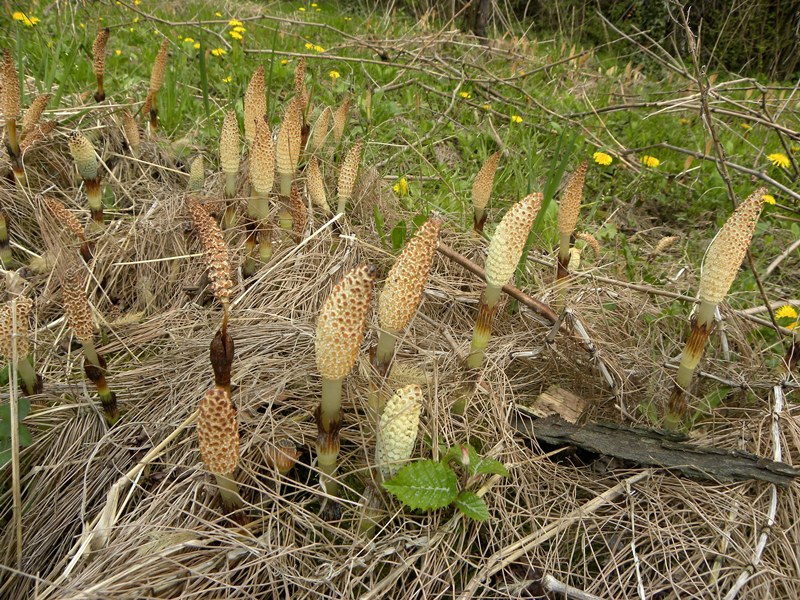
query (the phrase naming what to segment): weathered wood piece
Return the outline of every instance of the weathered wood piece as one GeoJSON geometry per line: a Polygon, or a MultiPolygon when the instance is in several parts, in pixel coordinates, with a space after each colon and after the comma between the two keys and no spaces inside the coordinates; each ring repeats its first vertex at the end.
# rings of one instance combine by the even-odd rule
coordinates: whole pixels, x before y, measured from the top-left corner
{"type": "Polygon", "coordinates": [[[752,480],[766,481],[786,488],[794,478],[800,477],[800,470],[781,462],[777,462],[742,451],[699,446],[688,443],[686,435],[608,423],[588,423],[584,425],[574,425],[556,416],[539,419],[518,409],[511,419],[511,424],[518,432],[541,443],[556,446],[574,446],[587,451],[627,461],[642,466],[666,468],[691,478],[726,482],[752,480]]]}

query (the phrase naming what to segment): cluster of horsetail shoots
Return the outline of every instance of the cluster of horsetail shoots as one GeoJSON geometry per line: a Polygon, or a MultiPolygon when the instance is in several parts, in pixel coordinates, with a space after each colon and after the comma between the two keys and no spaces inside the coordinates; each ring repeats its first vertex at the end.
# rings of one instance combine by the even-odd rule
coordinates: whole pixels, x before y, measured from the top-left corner
{"type": "Polygon", "coordinates": [[[165,38],[162,43],[154,62],[151,74],[148,93],[143,111],[149,118],[151,132],[155,132],[158,127],[157,95],[163,85],[165,77],[167,60],[168,42],[165,38]]]}
{"type": "Polygon", "coordinates": [[[344,214],[346,208],[347,202],[351,199],[357,177],[360,164],[363,147],[363,140],[358,140],[348,152],[341,165],[339,175],[337,189],[338,202],[337,209],[337,214],[344,214]]]}
{"type": "Polygon", "coordinates": [[[69,266],[58,270],[62,291],[65,314],[76,338],[83,348],[84,358],[84,372],[95,386],[101,401],[107,423],[112,427],[119,419],[119,410],[117,404],[116,394],[110,390],[105,377],[107,367],[105,359],[96,349],[94,344],[95,330],[90,306],[85,291],[85,270],[79,266],[69,266]]]}
{"type": "Polygon", "coordinates": [[[746,255],[762,208],[766,188],[759,188],[737,207],[709,245],[702,264],[699,288],[699,307],[691,322],[691,330],[682,354],[673,389],[667,403],[667,411],[664,423],[668,429],[678,429],[683,423],[689,409],[685,394],[689,387],[695,370],[702,357],[705,345],[713,328],[716,310],[727,294],[746,255]]]}
{"type": "Polygon", "coordinates": [[[252,145],[256,137],[258,123],[264,120],[267,114],[267,105],[266,90],[265,71],[263,66],[256,69],[251,78],[245,93],[243,114],[245,138],[248,145],[252,145]]]}
{"type": "Polygon", "coordinates": [[[243,504],[234,475],[240,458],[239,435],[236,411],[232,403],[229,391],[220,387],[214,387],[206,392],[200,403],[197,427],[198,442],[202,463],[215,477],[223,507],[227,511],[241,508],[243,504]]]}
{"type": "Polygon", "coordinates": [[[381,415],[377,435],[375,463],[379,472],[384,479],[391,479],[402,467],[404,462],[410,458],[414,449],[417,436],[423,397],[422,390],[417,384],[411,384],[400,389],[387,401],[385,409],[381,415]]]}
{"type": "Polygon", "coordinates": [[[486,346],[491,336],[492,324],[503,286],[512,278],[522,254],[528,235],[541,205],[542,193],[532,193],[513,205],[507,212],[498,226],[490,243],[485,267],[487,286],[481,297],[478,314],[474,328],[470,353],[467,360],[467,366],[472,369],[477,369],[482,365],[486,346]]]}
{"type": "Polygon", "coordinates": [[[275,165],[275,153],[270,129],[264,118],[260,118],[256,124],[256,133],[250,149],[249,162],[249,174],[251,185],[251,194],[247,202],[248,226],[250,233],[247,240],[248,257],[243,268],[245,275],[250,276],[255,272],[256,264],[252,256],[258,243],[258,255],[262,262],[267,262],[271,259],[273,251],[271,225],[269,221],[269,197],[273,189],[275,165]]]}
{"type": "Polygon", "coordinates": [[[472,199],[474,212],[473,217],[473,222],[474,230],[479,234],[483,232],[485,222],[487,215],[486,210],[493,188],[495,176],[501,152],[499,151],[491,155],[482,166],[473,183],[472,192],[472,199]]]}
{"type": "Polygon", "coordinates": [[[317,325],[315,343],[317,367],[322,377],[322,392],[321,401],[316,413],[318,432],[317,443],[318,463],[325,490],[332,496],[338,495],[338,484],[334,478],[339,454],[339,430],[341,423],[341,401],[343,380],[351,371],[357,358],[366,323],[366,319],[371,303],[376,270],[373,266],[364,264],[349,271],[334,287],[322,307],[317,325]]]}
{"type": "Polygon", "coordinates": [[[29,298],[19,297],[0,306],[0,354],[10,361],[16,357],[16,366],[24,393],[29,396],[42,391],[41,379],[37,374],[34,367],[28,360],[29,347],[29,316],[33,307],[33,302],[29,298]]]}
{"type": "Polygon", "coordinates": [[[571,240],[577,224],[580,207],[582,202],[585,177],[588,167],[588,162],[584,160],[572,175],[564,189],[558,211],[557,223],[559,234],[559,244],[556,279],[559,284],[556,292],[555,307],[558,313],[564,309],[566,289],[566,280],[569,274],[569,268],[571,240]]]}
{"type": "Polygon", "coordinates": [[[240,162],[240,136],[237,118],[234,111],[226,111],[221,130],[219,147],[220,161],[225,180],[224,179],[223,197],[227,200],[221,227],[228,229],[235,225],[235,208],[232,199],[236,197],[237,191],[237,178],[240,162]]]}
{"type": "Polygon", "coordinates": [[[95,73],[97,84],[97,88],[94,94],[94,98],[96,102],[100,102],[104,101],[106,96],[104,88],[104,76],[106,65],[106,58],[105,56],[107,44],[110,34],[110,29],[106,27],[99,29],[92,46],[93,60],[93,68],[95,73]]]}
{"type": "Polygon", "coordinates": [[[102,197],[98,167],[98,163],[94,147],[89,139],[81,131],[76,131],[69,135],[68,141],[69,147],[79,174],[83,179],[93,224],[101,229],[104,223],[102,197]]]}
{"type": "Polygon", "coordinates": [[[92,245],[87,238],[82,227],[76,217],[59,201],[51,196],[44,196],[42,199],[43,203],[52,214],[56,222],[60,224],[65,229],[70,231],[77,239],[80,243],[80,253],[82,257],[87,263],[91,260],[93,253],[93,249],[92,245]]]}

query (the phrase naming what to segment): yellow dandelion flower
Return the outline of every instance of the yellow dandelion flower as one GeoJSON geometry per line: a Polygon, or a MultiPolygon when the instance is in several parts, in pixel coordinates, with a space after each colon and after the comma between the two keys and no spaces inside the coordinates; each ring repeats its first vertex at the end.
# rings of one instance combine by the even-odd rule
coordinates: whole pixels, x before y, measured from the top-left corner
{"type": "Polygon", "coordinates": [[[141,0],[134,0],[134,5],[138,5],[137,6],[141,4],[141,0]]]}
{"type": "Polygon", "coordinates": [[[514,123],[522,123],[522,117],[521,117],[518,115],[511,115],[511,122],[514,123]]]}
{"type": "Polygon", "coordinates": [[[132,28],[131,26],[129,29],[129,32],[133,32],[134,30],[133,26],[132,28]]]}
{"type": "Polygon", "coordinates": [[[340,77],[340,73],[339,72],[335,70],[331,70],[330,72],[329,70],[329,77],[330,77],[334,80],[338,79],[340,77]]]}
{"type": "Polygon", "coordinates": [[[785,305],[776,310],[775,317],[778,324],[792,330],[798,326],[798,310],[789,305],[785,305]]]}
{"type": "Polygon", "coordinates": [[[140,19],[139,15],[138,17],[137,15],[135,18],[134,16],[133,23],[138,23],[140,19]]]}
{"type": "Polygon", "coordinates": [[[229,20],[228,24],[232,27],[238,27],[243,25],[243,23],[237,19],[233,18],[234,19],[229,20]]]}
{"type": "Polygon", "coordinates": [[[324,53],[325,51],[326,50],[322,47],[318,45],[315,45],[313,49],[314,49],[315,52],[320,53],[324,53]]]}
{"type": "Polygon", "coordinates": [[[211,50],[211,53],[213,56],[220,57],[228,53],[227,52],[224,48],[223,48],[219,47],[211,50]]]}
{"type": "Polygon", "coordinates": [[[393,187],[394,192],[400,197],[405,197],[408,193],[408,183],[405,177],[401,177],[395,184],[393,187]]]}
{"type": "Polygon", "coordinates": [[[122,53],[123,52],[119,49],[115,49],[115,52],[116,56],[120,56],[122,53]]]}
{"type": "Polygon", "coordinates": [[[297,11],[304,12],[307,10],[303,7],[299,7],[297,11]]]}
{"type": "Polygon", "coordinates": [[[684,117],[680,119],[680,124],[685,125],[687,125],[691,123],[690,119],[684,117]]]}
{"type": "Polygon", "coordinates": [[[472,98],[471,93],[466,91],[463,91],[459,93],[460,97],[466,99],[470,99],[472,98]]]}
{"type": "Polygon", "coordinates": [[[230,75],[225,77],[221,80],[225,83],[230,83],[232,80],[232,75],[231,77],[230,75]]]}
{"type": "Polygon", "coordinates": [[[317,12],[321,12],[321,8],[316,8],[315,11],[317,12]]]}
{"type": "Polygon", "coordinates": [[[289,61],[286,59],[282,59],[280,62],[281,65],[287,65],[289,61]]]}
{"type": "Polygon", "coordinates": [[[775,205],[776,203],[776,199],[771,195],[768,194],[761,197],[766,204],[775,205]]]}
{"type": "Polygon", "coordinates": [[[768,160],[770,160],[774,166],[786,169],[789,167],[790,163],[789,158],[785,154],[779,153],[774,153],[767,156],[768,160]]]}
{"type": "Polygon", "coordinates": [[[310,50],[314,49],[314,45],[309,42],[307,42],[304,44],[304,48],[310,50]]]}
{"type": "Polygon", "coordinates": [[[190,37],[187,37],[183,39],[184,44],[185,43],[189,43],[191,44],[195,43],[195,41],[194,39],[190,37]]]}
{"type": "Polygon", "coordinates": [[[741,127],[746,130],[752,130],[752,126],[748,123],[741,123],[741,127]]]}
{"type": "Polygon", "coordinates": [[[344,20],[347,21],[352,21],[352,17],[345,17],[344,20]]]}
{"type": "Polygon", "coordinates": [[[236,31],[230,31],[229,34],[233,39],[239,40],[242,40],[243,38],[242,34],[236,31]]]}
{"type": "Polygon", "coordinates": [[[490,103],[485,103],[481,105],[483,110],[487,111],[491,110],[492,107],[490,103]]]}
{"type": "Polygon", "coordinates": [[[652,168],[658,167],[660,164],[660,160],[654,156],[645,155],[641,157],[641,162],[645,167],[652,168]]]}
{"type": "Polygon", "coordinates": [[[235,31],[239,33],[244,33],[246,32],[246,28],[242,26],[237,26],[233,28],[233,31],[235,31]]]}
{"type": "Polygon", "coordinates": [[[317,8],[318,6],[318,4],[316,3],[311,3],[311,7],[313,8],[317,8]]]}
{"type": "Polygon", "coordinates": [[[193,44],[193,48],[196,49],[200,49],[201,45],[200,42],[196,42],[193,44]]]}
{"type": "Polygon", "coordinates": [[[184,39],[182,35],[178,35],[178,41],[182,41],[184,39]]]}
{"type": "Polygon", "coordinates": [[[85,29],[85,24],[83,23],[79,23],[79,26],[81,29],[85,29]]]}
{"type": "Polygon", "coordinates": [[[604,152],[600,151],[595,151],[592,156],[594,162],[602,166],[607,166],[611,164],[613,160],[612,156],[604,152]]]}
{"type": "Polygon", "coordinates": [[[222,16],[221,12],[215,12],[215,16],[218,17],[222,17],[222,16]]]}

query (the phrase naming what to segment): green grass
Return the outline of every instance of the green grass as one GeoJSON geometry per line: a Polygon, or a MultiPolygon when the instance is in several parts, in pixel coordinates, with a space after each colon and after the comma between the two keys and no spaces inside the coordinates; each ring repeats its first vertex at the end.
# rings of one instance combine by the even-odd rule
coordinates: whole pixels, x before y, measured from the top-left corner
{"type": "MultiPolygon", "coordinates": [[[[640,58],[621,42],[595,51],[583,63],[561,62],[573,45],[558,35],[507,45],[508,52],[487,53],[461,40],[436,45],[436,52],[449,66],[418,60],[405,69],[414,52],[397,52],[395,47],[414,48],[414,36],[434,37],[434,31],[414,31],[412,18],[399,11],[384,19],[328,3],[278,3],[263,9],[264,19],[255,5],[233,13],[207,1],[165,6],[146,1],[62,7],[61,17],[51,12],[32,28],[2,16],[5,32],[0,45],[11,47],[37,92],[54,91],[51,107],[78,104],[78,96],[90,108],[94,77],[91,66],[91,45],[97,26],[111,27],[105,83],[112,100],[143,102],[153,58],[164,35],[170,40],[168,73],[158,102],[162,131],[174,140],[182,137],[214,159],[223,109],[233,106],[241,116],[244,92],[254,67],[264,65],[268,72],[270,123],[276,125],[291,88],[298,55],[307,55],[314,106],[338,105],[347,92],[353,95],[358,114],[351,118],[347,139],[367,138],[364,164],[381,163],[381,175],[409,179],[409,194],[401,200],[404,208],[417,214],[439,209],[467,229],[472,215],[469,200],[473,176],[501,141],[507,152],[501,160],[492,203],[494,218],[509,203],[534,190],[547,190],[546,206],[564,174],[598,149],[616,155],[622,146],[634,149],[664,142],[702,152],[709,138],[696,110],[642,108],[570,117],[626,102],[651,102],[690,95],[687,82],[640,58]],[[385,65],[377,52],[356,40],[400,40],[396,43],[374,44],[388,58],[385,65]],[[435,146],[446,146],[456,158],[449,166],[437,159],[435,146]],[[243,41],[232,39],[230,19],[244,20],[243,41]],[[367,89],[373,93],[368,111],[367,89]]],[[[725,187],[712,162],[694,161],[692,170],[680,184],[672,179],[684,170],[685,154],[656,148],[630,157],[635,164],[646,153],[658,158],[660,166],[635,172],[615,161],[610,167],[592,166],[581,223],[599,223],[617,207],[634,208],[616,218],[617,232],[638,230],[648,220],[668,232],[687,230],[687,240],[702,245],[731,210],[725,187]],[[694,224],[705,223],[695,237],[694,224]]],[[[774,130],[722,115],[716,125],[730,160],[765,172],[787,186],[795,185],[793,171],[772,167],[765,155],[784,151],[774,130]]],[[[553,248],[554,206],[549,206],[537,226],[536,242],[553,248]]],[[[732,85],[725,93],[731,101],[753,102],[762,96],[749,82],[732,85]]],[[[755,187],[748,177],[733,173],[734,189],[742,197],[755,187]]],[[[781,116],[788,128],[798,125],[796,105],[781,116]]],[[[760,227],[763,233],[776,229],[769,208],[760,227]]],[[[788,140],[791,152],[800,160],[800,142],[788,140]]],[[[800,232],[797,222],[788,225],[795,236],[800,232]]],[[[772,190],[781,203],[793,203],[772,190]]],[[[751,289],[746,277],[738,285],[751,289]]],[[[397,224],[385,223],[387,233],[397,224]]]]}

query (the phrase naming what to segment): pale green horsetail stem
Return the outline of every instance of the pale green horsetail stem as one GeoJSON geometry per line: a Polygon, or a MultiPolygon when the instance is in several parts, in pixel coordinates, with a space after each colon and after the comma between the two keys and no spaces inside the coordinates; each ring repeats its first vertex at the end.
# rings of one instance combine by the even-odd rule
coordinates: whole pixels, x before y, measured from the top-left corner
{"type": "Polygon", "coordinates": [[[485,269],[487,286],[482,295],[474,329],[470,353],[467,359],[467,367],[471,369],[480,369],[484,359],[485,350],[491,337],[492,323],[502,291],[502,287],[510,281],[520,260],[526,240],[541,205],[542,193],[533,193],[513,205],[507,212],[496,229],[489,246],[485,269]]]}
{"type": "Polygon", "coordinates": [[[233,227],[236,221],[235,208],[232,199],[236,197],[238,185],[237,178],[240,162],[240,138],[238,122],[234,111],[230,110],[225,113],[220,135],[219,151],[221,168],[224,174],[224,180],[223,197],[227,200],[225,211],[221,223],[223,230],[233,227]]]}
{"type": "Polygon", "coordinates": [[[694,372],[702,357],[706,342],[713,328],[715,311],[729,291],[749,247],[763,205],[766,188],[759,188],[737,207],[709,245],[702,264],[699,289],[700,304],[696,316],[692,319],[690,334],[683,351],[677,376],[668,401],[664,424],[666,428],[676,429],[684,425],[689,408],[685,395],[690,385],[694,372]]]}
{"type": "Polygon", "coordinates": [[[499,151],[491,155],[482,166],[473,183],[472,192],[472,200],[474,212],[473,225],[475,232],[482,234],[487,215],[486,209],[492,193],[495,176],[501,152],[499,151]]]}
{"type": "Polygon", "coordinates": [[[588,161],[583,161],[572,175],[563,192],[559,206],[557,222],[559,234],[559,245],[556,278],[556,296],[554,300],[554,308],[558,314],[564,310],[569,268],[571,239],[576,227],[583,196],[585,177],[588,167],[588,161]]]}
{"type": "Polygon", "coordinates": [[[2,264],[3,268],[8,269],[11,267],[13,260],[12,250],[10,245],[9,224],[8,216],[6,212],[0,209],[0,261],[2,264]]]}
{"type": "Polygon", "coordinates": [[[341,422],[341,406],[342,382],[350,372],[357,358],[364,332],[367,315],[371,305],[373,288],[376,272],[373,266],[364,264],[351,270],[336,284],[323,304],[317,324],[315,344],[317,366],[322,378],[322,396],[316,415],[318,434],[317,442],[318,462],[324,488],[330,496],[338,496],[339,487],[335,478],[339,449],[339,430],[341,422]]]}

